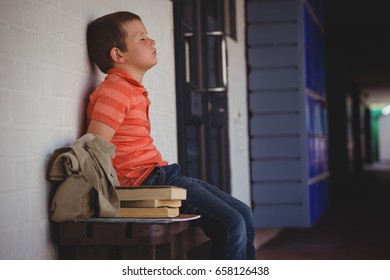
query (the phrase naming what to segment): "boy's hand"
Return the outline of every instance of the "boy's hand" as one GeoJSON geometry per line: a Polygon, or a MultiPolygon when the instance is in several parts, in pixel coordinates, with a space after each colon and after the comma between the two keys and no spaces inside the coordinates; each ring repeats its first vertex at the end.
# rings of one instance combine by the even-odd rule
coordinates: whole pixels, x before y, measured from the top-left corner
{"type": "Polygon", "coordinates": [[[110,142],[111,142],[112,139],[114,135],[115,131],[113,128],[99,121],[93,120],[92,119],[87,129],[87,133],[90,133],[100,137],[110,142]]]}

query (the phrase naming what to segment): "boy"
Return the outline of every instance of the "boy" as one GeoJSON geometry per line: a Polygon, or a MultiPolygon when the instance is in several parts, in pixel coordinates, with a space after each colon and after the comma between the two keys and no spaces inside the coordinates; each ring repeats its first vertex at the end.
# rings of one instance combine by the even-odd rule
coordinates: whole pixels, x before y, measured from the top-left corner
{"type": "Polygon", "coordinates": [[[251,209],[245,204],[206,182],[180,175],[180,167],[176,164],[168,165],[154,145],[150,133],[149,107],[150,103],[147,90],[142,86],[142,80],[145,73],[157,63],[157,53],[154,40],[148,37],[146,29],[139,16],[129,12],[116,12],[97,19],[88,25],[87,34],[88,51],[91,61],[95,62],[101,71],[108,74],[106,78],[91,95],[87,111],[88,121],[88,132],[102,137],[116,146],[116,153],[113,163],[121,185],[131,186],[148,185],[172,185],[187,189],[187,198],[180,209],[182,213],[200,214],[201,218],[197,220],[199,225],[212,240],[212,254],[215,259],[255,259],[254,238],[255,234],[251,209]]]}

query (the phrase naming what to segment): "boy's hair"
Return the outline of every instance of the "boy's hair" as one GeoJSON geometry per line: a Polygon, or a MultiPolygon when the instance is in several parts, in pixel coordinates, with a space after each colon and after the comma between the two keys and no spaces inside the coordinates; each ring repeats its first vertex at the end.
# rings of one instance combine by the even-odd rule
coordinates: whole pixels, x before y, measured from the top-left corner
{"type": "Polygon", "coordinates": [[[109,14],[96,19],[88,24],[87,31],[87,44],[88,54],[91,62],[94,62],[103,73],[107,73],[108,70],[114,66],[113,62],[110,56],[110,50],[114,47],[116,47],[122,51],[127,51],[125,41],[127,34],[123,27],[124,24],[130,21],[137,20],[142,20],[139,16],[130,12],[124,11],[109,14]]]}

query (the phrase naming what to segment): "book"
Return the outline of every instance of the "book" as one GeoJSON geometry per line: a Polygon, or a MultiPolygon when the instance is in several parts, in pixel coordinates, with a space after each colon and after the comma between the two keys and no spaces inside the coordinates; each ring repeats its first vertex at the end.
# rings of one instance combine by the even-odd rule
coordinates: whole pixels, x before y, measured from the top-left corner
{"type": "Polygon", "coordinates": [[[175,217],[179,216],[179,208],[166,207],[150,208],[140,208],[124,207],[120,207],[118,215],[118,217],[124,218],[125,217],[149,218],[162,218],[175,217]]]}
{"type": "Polygon", "coordinates": [[[172,186],[164,186],[161,185],[157,186],[151,186],[129,187],[116,187],[116,191],[118,195],[120,201],[158,200],[185,200],[187,194],[186,189],[178,187],[172,186]]]}
{"type": "Polygon", "coordinates": [[[121,201],[120,204],[121,207],[132,207],[147,208],[166,207],[180,207],[181,205],[181,200],[139,200],[135,201],[121,201]]]}

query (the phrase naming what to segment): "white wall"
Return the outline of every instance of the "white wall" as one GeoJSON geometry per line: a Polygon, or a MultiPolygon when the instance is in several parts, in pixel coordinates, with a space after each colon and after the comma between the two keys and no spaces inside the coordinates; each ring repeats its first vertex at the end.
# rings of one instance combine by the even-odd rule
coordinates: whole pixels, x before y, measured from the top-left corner
{"type": "Polygon", "coordinates": [[[228,54],[228,78],[229,122],[230,151],[232,195],[238,198],[250,206],[250,184],[249,145],[247,95],[246,59],[245,26],[245,0],[236,0],[237,41],[228,38],[227,44],[228,54]]]}
{"type": "Polygon", "coordinates": [[[166,0],[0,0],[0,196],[0,259],[51,259],[57,257],[56,246],[52,240],[50,224],[48,218],[50,184],[46,180],[45,176],[48,159],[54,149],[71,143],[80,136],[81,124],[85,97],[91,85],[96,85],[104,76],[92,77],[88,67],[85,42],[85,31],[87,23],[96,17],[119,10],[128,10],[139,14],[143,19],[151,37],[157,40],[158,55],[160,63],[145,76],[144,85],[149,88],[152,103],[151,116],[156,143],[165,158],[170,161],[176,161],[177,157],[176,131],[172,10],[172,2],[166,0]]]}
{"type": "Polygon", "coordinates": [[[390,140],[390,115],[386,115],[379,118],[379,125],[378,129],[379,133],[379,157],[380,161],[386,161],[390,160],[390,144],[389,146],[390,140]]]}

